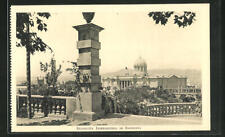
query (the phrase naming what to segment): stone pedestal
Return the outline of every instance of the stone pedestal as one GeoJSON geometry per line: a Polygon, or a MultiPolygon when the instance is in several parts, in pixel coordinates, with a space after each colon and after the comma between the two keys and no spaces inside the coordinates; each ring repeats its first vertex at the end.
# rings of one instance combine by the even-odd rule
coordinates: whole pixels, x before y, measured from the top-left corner
{"type": "Polygon", "coordinates": [[[66,115],[68,119],[72,119],[73,115],[73,113],[77,108],[76,101],[77,103],[77,98],[73,97],[66,97],[66,115]]]}
{"type": "Polygon", "coordinates": [[[99,32],[104,29],[103,28],[91,23],[75,26],[74,27],[78,32],[78,38],[77,47],[79,51],[79,57],[77,61],[77,64],[81,73],[80,78],[83,91],[79,96],[77,103],[76,111],[73,112],[73,119],[84,120],[95,120],[103,115],[102,106],[102,96],[99,90],[101,86],[101,77],[99,74],[99,66],[101,65],[101,61],[99,57],[99,52],[101,45],[99,41],[99,32]]]}
{"type": "Polygon", "coordinates": [[[89,92],[90,93],[80,93],[80,95],[77,100],[76,106],[77,106],[75,111],[73,113],[72,119],[75,120],[79,120],[90,121],[95,120],[102,117],[104,115],[104,111],[102,109],[102,96],[100,92],[93,93],[89,92]]]}

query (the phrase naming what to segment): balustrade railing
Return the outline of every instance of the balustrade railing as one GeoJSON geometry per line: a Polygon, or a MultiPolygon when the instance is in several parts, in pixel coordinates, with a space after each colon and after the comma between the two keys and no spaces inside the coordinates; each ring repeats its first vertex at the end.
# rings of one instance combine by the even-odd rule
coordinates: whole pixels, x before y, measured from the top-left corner
{"type": "Polygon", "coordinates": [[[201,89],[199,88],[163,88],[166,90],[170,92],[177,93],[201,93],[201,89]]]}
{"type": "Polygon", "coordinates": [[[198,104],[194,103],[167,103],[163,104],[159,104],[146,106],[141,106],[139,115],[154,116],[161,116],[172,115],[189,114],[200,114],[201,116],[201,108],[198,104]]]}
{"type": "MultiPolygon", "coordinates": [[[[39,112],[44,112],[46,109],[48,112],[49,113],[62,114],[66,115],[66,97],[54,96],[50,97],[46,97],[38,95],[32,95],[31,102],[32,113],[39,112]]],[[[17,112],[20,113],[26,113],[28,104],[27,103],[27,96],[25,95],[17,95],[17,112]]]]}

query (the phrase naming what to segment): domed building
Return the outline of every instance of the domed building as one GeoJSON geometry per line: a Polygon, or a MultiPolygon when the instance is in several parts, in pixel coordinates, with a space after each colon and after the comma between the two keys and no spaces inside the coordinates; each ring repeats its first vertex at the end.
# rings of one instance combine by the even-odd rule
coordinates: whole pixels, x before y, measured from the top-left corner
{"type": "Polygon", "coordinates": [[[141,57],[140,57],[135,61],[134,66],[134,70],[136,71],[145,72],[143,73],[147,74],[147,64],[145,60],[141,57]]]}
{"type": "Polygon", "coordinates": [[[120,69],[122,70],[116,72],[110,73],[107,74],[102,76],[102,84],[103,88],[106,87],[115,87],[121,89],[123,89],[132,86],[146,86],[155,87],[153,88],[161,87],[164,89],[172,89],[172,90],[180,88],[186,88],[187,84],[187,78],[185,77],[180,77],[173,75],[171,75],[167,77],[161,76],[163,77],[154,77],[148,74],[147,65],[146,61],[141,57],[139,57],[134,63],[134,69],[130,69],[126,67],[124,68],[126,69],[120,69]]]}

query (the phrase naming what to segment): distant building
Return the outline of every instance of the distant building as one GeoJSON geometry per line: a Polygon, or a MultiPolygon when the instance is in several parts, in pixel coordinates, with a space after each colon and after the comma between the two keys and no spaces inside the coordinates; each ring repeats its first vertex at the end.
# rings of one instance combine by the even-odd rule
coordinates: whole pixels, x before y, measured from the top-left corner
{"type": "Polygon", "coordinates": [[[182,88],[186,88],[187,86],[187,78],[185,77],[180,77],[173,75],[169,77],[164,77],[152,78],[148,77],[150,78],[148,78],[150,83],[148,84],[153,85],[155,83],[157,83],[157,86],[159,86],[163,88],[164,89],[171,89],[182,88]]]}
{"type": "Polygon", "coordinates": [[[149,86],[153,88],[157,88],[160,87],[164,89],[169,89],[186,88],[187,86],[187,78],[185,77],[179,77],[174,75],[165,77],[166,76],[156,77],[150,77],[152,76],[147,73],[147,64],[144,59],[143,60],[140,56],[135,62],[134,65],[134,70],[126,68],[122,70],[121,70],[119,74],[114,74],[104,77],[103,75],[102,80],[102,86],[105,87],[115,87],[121,89],[132,86],[149,86]]]}

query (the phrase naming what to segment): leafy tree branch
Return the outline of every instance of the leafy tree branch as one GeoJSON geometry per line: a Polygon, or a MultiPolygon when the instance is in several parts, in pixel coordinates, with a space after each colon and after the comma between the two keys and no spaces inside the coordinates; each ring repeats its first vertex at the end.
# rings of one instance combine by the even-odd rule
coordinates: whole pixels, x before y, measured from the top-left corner
{"type": "Polygon", "coordinates": [[[173,11],[158,11],[156,12],[149,12],[148,16],[153,19],[154,22],[155,20],[155,24],[157,24],[166,25],[168,22],[169,18],[173,17],[174,23],[175,25],[176,23],[179,27],[183,27],[183,28],[188,26],[192,24],[196,19],[195,20],[196,14],[194,12],[186,11],[183,12],[183,14],[180,14],[173,11]],[[175,16],[172,16],[173,15],[175,16]]]}
{"type": "Polygon", "coordinates": [[[16,27],[16,36],[19,41],[16,44],[17,47],[26,47],[31,54],[34,54],[35,51],[46,51],[44,50],[49,49],[52,53],[52,49],[47,44],[43,42],[41,38],[37,36],[37,33],[30,32],[30,28],[36,26],[39,31],[47,31],[47,24],[43,21],[43,17],[44,18],[48,19],[50,17],[50,13],[36,13],[36,17],[34,18],[35,15],[30,13],[17,13],[16,16],[17,16],[16,27]]]}

